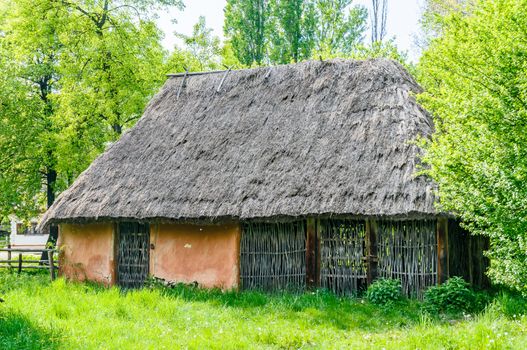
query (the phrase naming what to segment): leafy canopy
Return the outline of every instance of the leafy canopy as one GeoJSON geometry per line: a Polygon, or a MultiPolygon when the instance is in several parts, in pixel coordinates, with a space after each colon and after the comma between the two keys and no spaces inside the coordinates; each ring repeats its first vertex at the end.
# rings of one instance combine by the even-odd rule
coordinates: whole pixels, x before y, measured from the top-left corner
{"type": "Polygon", "coordinates": [[[367,11],[363,6],[353,5],[353,0],[228,0],[225,10],[225,19],[224,28],[225,34],[232,46],[234,54],[239,61],[246,66],[268,64],[279,64],[296,62],[321,55],[350,55],[363,40],[363,34],[366,29],[367,11]]]}
{"type": "Polygon", "coordinates": [[[426,143],[426,154],[423,159],[430,168],[426,170],[438,183],[441,209],[455,213],[462,218],[472,233],[487,235],[492,240],[489,255],[492,260],[489,273],[495,282],[505,284],[527,293],[527,165],[527,35],[527,0],[479,0],[465,4],[464,11],[451,11],[436,17],[436,24],[440,25],[440,35],[431,41],[419,64],[420,81],[427,91],[419,99],[435,118],[436,132],[431,141],[426,143]]]}
{"type": "Polygon", "coordinates": [[[163,65],[167,54],[160,45],[161,33],[154,23],[154,11],[171,6],[182,7],[180,0],[22,0],[14,2],[0,1],[0,73],[2,77],[0,93],[0,217],[14,212],[23,217],[28,217],[40,211],[45,204],[51,205],[57,193],[66,188],[109,143],[117,139],[124,128],[132,126],[141,114],[146,103],[164,80],[163,65]]]}

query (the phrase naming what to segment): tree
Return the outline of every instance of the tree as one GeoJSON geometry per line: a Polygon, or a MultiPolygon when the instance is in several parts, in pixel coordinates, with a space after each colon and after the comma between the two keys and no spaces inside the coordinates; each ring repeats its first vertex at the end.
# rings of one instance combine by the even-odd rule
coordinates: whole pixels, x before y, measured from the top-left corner
{"type": "Polygon", "coordinates": [[[373,45],[377,42],[382,42],[386,35],[387,13],[387,0],[372,0],[372,13],[371,18],[372,26],[371,41],[373,45]]]}
{"type": "Polygon", "coordinates": [[[241,63],[249,66],[255,63],[259,65],[266,63],[289,63],[311,58],[314,54],[319,55],[349,54],[363,41],[363,34],[366,28],[367,10],[361,6],[352,6],[352,0],[229,0],[225,9],[225,34],[232,45],[235,55],[241,63]]]}
{"type": "Polygon", "coordinates": [[[316,22],[315,27],[315,46],[318,54],[332,55],[337,54],[345,56],[351,54],[357,46],[363,39],[363,34],[366,29],[367,10],[362,6],[352,6],[352,0],[316,0],[315,3],[316,22]]]}
{"type": "Polygon", "coordinates": [[[246,66],[250,66],[254,64],[260,65],[264,62],[266,45],[268,39],[265,32],[269,14],[268,0],[227,0],[227,4],[225,8],[225,16],[224,29],[225,35],[229,40],[239,61],[246,66]]]}
{"type": "Polygon", "coordinates": [[[24,218],[41,211],[43,202],[50,206],[59,192],[68,186],[108,144],[118,138],[123,128],[129,127],[138,119],[146,103],[164,79],[162,67],[165,53],[160,44],[161,34],[150,16],[151,11],[170,5],[180,6],[179,0],[138,0],[134,1],[100,0],[90,1],[70,0],[22,0],[0,3],[0,45],[2,56],[1,73],[5,78],[0,115],[0,213],[17,212],[24,218]],[[42,192],[42,179],[47,192],[42,192]]]}
{"type": "Polygon", "coordinates": [[[452,12],[457,12],[460,14],[467,14],[471,6],[472,0],[426,0],[424,4],[424,9],[422,17],[420,21],[422,33],[418,39],[419,45],[425,49],[428,45],[430,40],[441,35],[443,18],[445,18],[452,12]]]}
{"type": "MultiPolygon", "coordinates": [[[[207,27],[205,17],[200,16],[198,22],[194,26],[192,35],[188,36],[181,34],[177,34],[178,37],[182,39],[189,53],[195,61],[199,71],[212,70],[220,68],[221,54],[220,39],[212,34],[212,29],[207,27]]],[[[188,62],[187,65],[193,65],[188,62]]],[[[186,57],[185,61],[189,59],[186,57]]]]}
{"type": "Polygon", "coordinates": [[[301,60],[310,58],[314,47],[314,37],[316,24],[315,13],[315,7],[313,2],[304,0],[272,0],[270,3],[270,16],[268,32],[269,34],[269,58],[272,63],[284,63],[297,62],[301,60]]]}
{"type": "Polygon", "coordinates": [[[59,39],[59,30],[64,24],[60,8],[48,1],[36,1],[22,0],[16,3],[3,3],[2,14],[0,45],[2,56],[3,93],[2,100],[0,135],[0,167],[1,211],[5,216],[10,209],[23,216],[36,212],[39,205],[38,196],[45,185],[45,201],[48,208],[55,199],[57,175],[57,148],[55,137],[57,130],[53,122],[57,107],[52,96],[59,86],[58,58],[62,49],[59,39]]]}
{"type": "Polygon", "coordinates": [[[419,99],[434,116],[436,132],[430,141],[422,141],[427,151],[423,159],[427,167],[423,171],[432,176],[439,186],[440,209],[454,213],[462,218],[465,225],[472,233],[490,236],[491,247],[488,253],[491,260],[489,275],[495,282],[508,285],[527,294],[527,187],[525,183],[527,176],[527,68],[525,64],[527,56],[527,0],[481,0],[468,5],[464,11],[451,11],[437,18],[441,21],[441,35],[432,39],[419,64],[419,80],[427,91],[419,99]]]}

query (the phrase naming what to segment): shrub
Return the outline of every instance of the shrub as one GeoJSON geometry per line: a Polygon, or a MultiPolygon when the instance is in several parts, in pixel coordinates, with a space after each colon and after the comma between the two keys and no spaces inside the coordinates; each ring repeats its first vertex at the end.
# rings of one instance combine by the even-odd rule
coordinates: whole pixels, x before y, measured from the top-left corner
{"type": "Polygon", "coordinates": [[[469,284],[460,277],[452,277],[445,282],[444,284],[430,287],[424,294],[424,302],[423,306],[425,310],[431,313],[441,313],[458,314],[462,312],[470,312],[474,311],[479,303],[476,293],[469,288],[469,284]]]}
{"type": "Polygon", "coordinates": [[[393,279],[389,279],[381,278],[376,281],[369,286],[367,290],[366,295],[367,299],[372,303],[378,305],[388,305],[394,303],[402,298],[401,285],[400,280],[393,279]]]}

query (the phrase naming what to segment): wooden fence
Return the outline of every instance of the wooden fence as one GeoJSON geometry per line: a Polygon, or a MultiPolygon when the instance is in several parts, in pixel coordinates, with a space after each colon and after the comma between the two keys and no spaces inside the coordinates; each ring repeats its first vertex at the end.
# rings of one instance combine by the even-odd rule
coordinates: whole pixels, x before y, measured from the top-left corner
{"type": "Polygon", "coordinates": [[[320,286],[333,291],[338,294],[351,294],[363,289],[366,287],[367,279],[367,265],[365,257],[366,237],[366,222],[363,220],[337,220],[328,219],[324,220],[320,220],[319,226],[320,236],[320,257],[321,261],[320,278],[320,286]]]}
{"type": "Polygon", "coordinates": [[[420,297],[423,290],[428,287],[437,283],[437,253],[436,220],[411,220],[407,221],[378,221],[378,234],[377,252],[378,262],[378,276],[401,280],[403,293],[420,297]]]}
{"type": "Polygon", "coordinates": [[[477,285],[487,280],[484,273],[488,263],[482,253],[489,243],[480,237],[472,237],[451,220],[442,217],[435,219],[405,220],[345,219],[327,218],[319,219],[311,218],[290,223],[264,223],[246,222],[242,224],[241,255],[240,264],[242,288],[247,289],[281,289],[293,286],[297,289],[322,287],[341,295],[350,295],[365,289],[376,279],[382,277],[400,279],[405,295],[421,297],[426,287],[444,282],[449,276],[460,276],[477,285]]]}
{"type": "Polygon", "coordinates": [[[304,221],[283,223],[267,223],[249,222],[242,224],[243,233],[241,241],[240,268],[240,275],[242,289],[278,290],[280,289],[299,290],[305,289],[306,275],[306,229],[304,221]]]}
{"type": "Polygon", "coordinates": [[[58,266],[54,258],[56,251],[53,249],[21,249],[8,247],[6,248],[0,249],[0,252],[6,253],[7,259],[5,260],[0,259],[0,268],[16,270],[19,275],[22,270],[33,269],[45,269],[49,270],[51,280],[54,280],[56,276],[56,271],[58,271],[58,266]],[[41,260],[40,256],[46,256],[48,259],[41,260]]]}

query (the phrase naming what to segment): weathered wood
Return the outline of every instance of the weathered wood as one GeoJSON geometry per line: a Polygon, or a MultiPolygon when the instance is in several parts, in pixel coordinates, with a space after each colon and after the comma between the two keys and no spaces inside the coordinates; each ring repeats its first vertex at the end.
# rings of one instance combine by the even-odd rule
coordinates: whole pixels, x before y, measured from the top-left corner
{"type": "Polygon", "coordinates": [[[22,270],[22,256],[21,252],[18,256],[18,274],[20,274],[22,270]]]}
{"type": "Polygon", "coordinates": [[[176,73],[166,74],[167,77],[181,77],[186,75],[189,76],[193,76],[204,75],[221,73],[225,73],[226,70],[217,70],[213,71],[195,72],[190,72],[186,71],[185,73],[176,73]]]}
{"type": "Polygon", "coordinates": [[[377,233],[378,229],[376,220],[370,219],[366,221],[366,247],[367,277],[367,284],[369,285],[377,278],[378,272],[377,239],[377,233]]]}
{"type": "Polygon", "coordinates": [[[318,247],[319,243],[317,239],[316,222],[314,218],[308,218],[306,221],[306,286],[312,289],[318,287],[319,281],[319,277],[317,274],[317,255],[319,249],[318,247]]]}
{"type": "MultiPolygon", "coordinates": [[[[7,248],[8,248],[7,254],[8,256],[8,258],[6,259],[11,260],[12,258],[11,249],[11,245],[9,244],[7,248]]],[[[8,264],[9,266],[10,269],[12,267],[11,264],[11,263],[8,264]]]]}
{"type": "Polygon", "coordinates": [[[186,86],[186,80],[188,76],[188,69],[185,69],[184,77],[183,78],[178,90],[177,94],[176,99],[179,99],[182,89],[186,86]]]}
{"type": "Polygon", "coordinates": [[[26,248],[3,248],[5,249],[0,249],[0,251],[7,252],[9,256],[9,252],[19,252],[26,253],[24,252],[31,253],[40,253],[49,251],[53,251],[56,249],[44,249],[26,248]]]}
{"type": "Polygon", "coordinates": [[[437,223],[437,280],[438,284],[444,283],[448,278],[449,274],[448,239],[448,218],[438,218],[437,223]]]}
{"type": "Polygon", "coordinates": [[[328,289],[337,294],[346,295],[354,294],[365,287],[366,283],[365,238],[365,220],[330,219],[320,219],[320,249],[321,253],[320,262],[320,283],[321,287],[328,289]]]}
{"type": "Polygon", "coordinates": [[[232,69],[232,65],[231,67],[228,67],[228,68],[225,72],[217,88],[216,93],[220,93],[221,92],[221,88],[228,75],[232,69]]]}
{"type": "Polygon", "coordinates": [[[150,248],[149,233],[149,225],[136,222],[121,222],[119,225],[119,240],[117,274],[117,280],[119,285],[124,288],[141,288],[149,275],[149,254],[150,248]]]}
{"type": "Polygon", "coordinates": [[[306,274],[306,221],[267,223],[247,221],[242,223],[242,232],[240,246],[240,276],[242,289],[273,290],[287,289],[296,290],[304,290],[307,281],[306,274]]]}
{"type": "Polygon", "coordinates": [[[436,220],[425,220],[381,220],[377,221],[378,231],[377,236],[378,276],[389,278],[395,278],[401,280],[403,293],[410,296],[422,297],[423,290],[437,282],[437,259],[436,220]]]}
{"type": "Polygon", "coordinates": [[[48,251],[48,259],[51,282],[52,281],[55,279],[55,273],[54,268],[55,268],[54,264],[54,260],[53,256],[54,252],[52,251],[48,251]]]}

